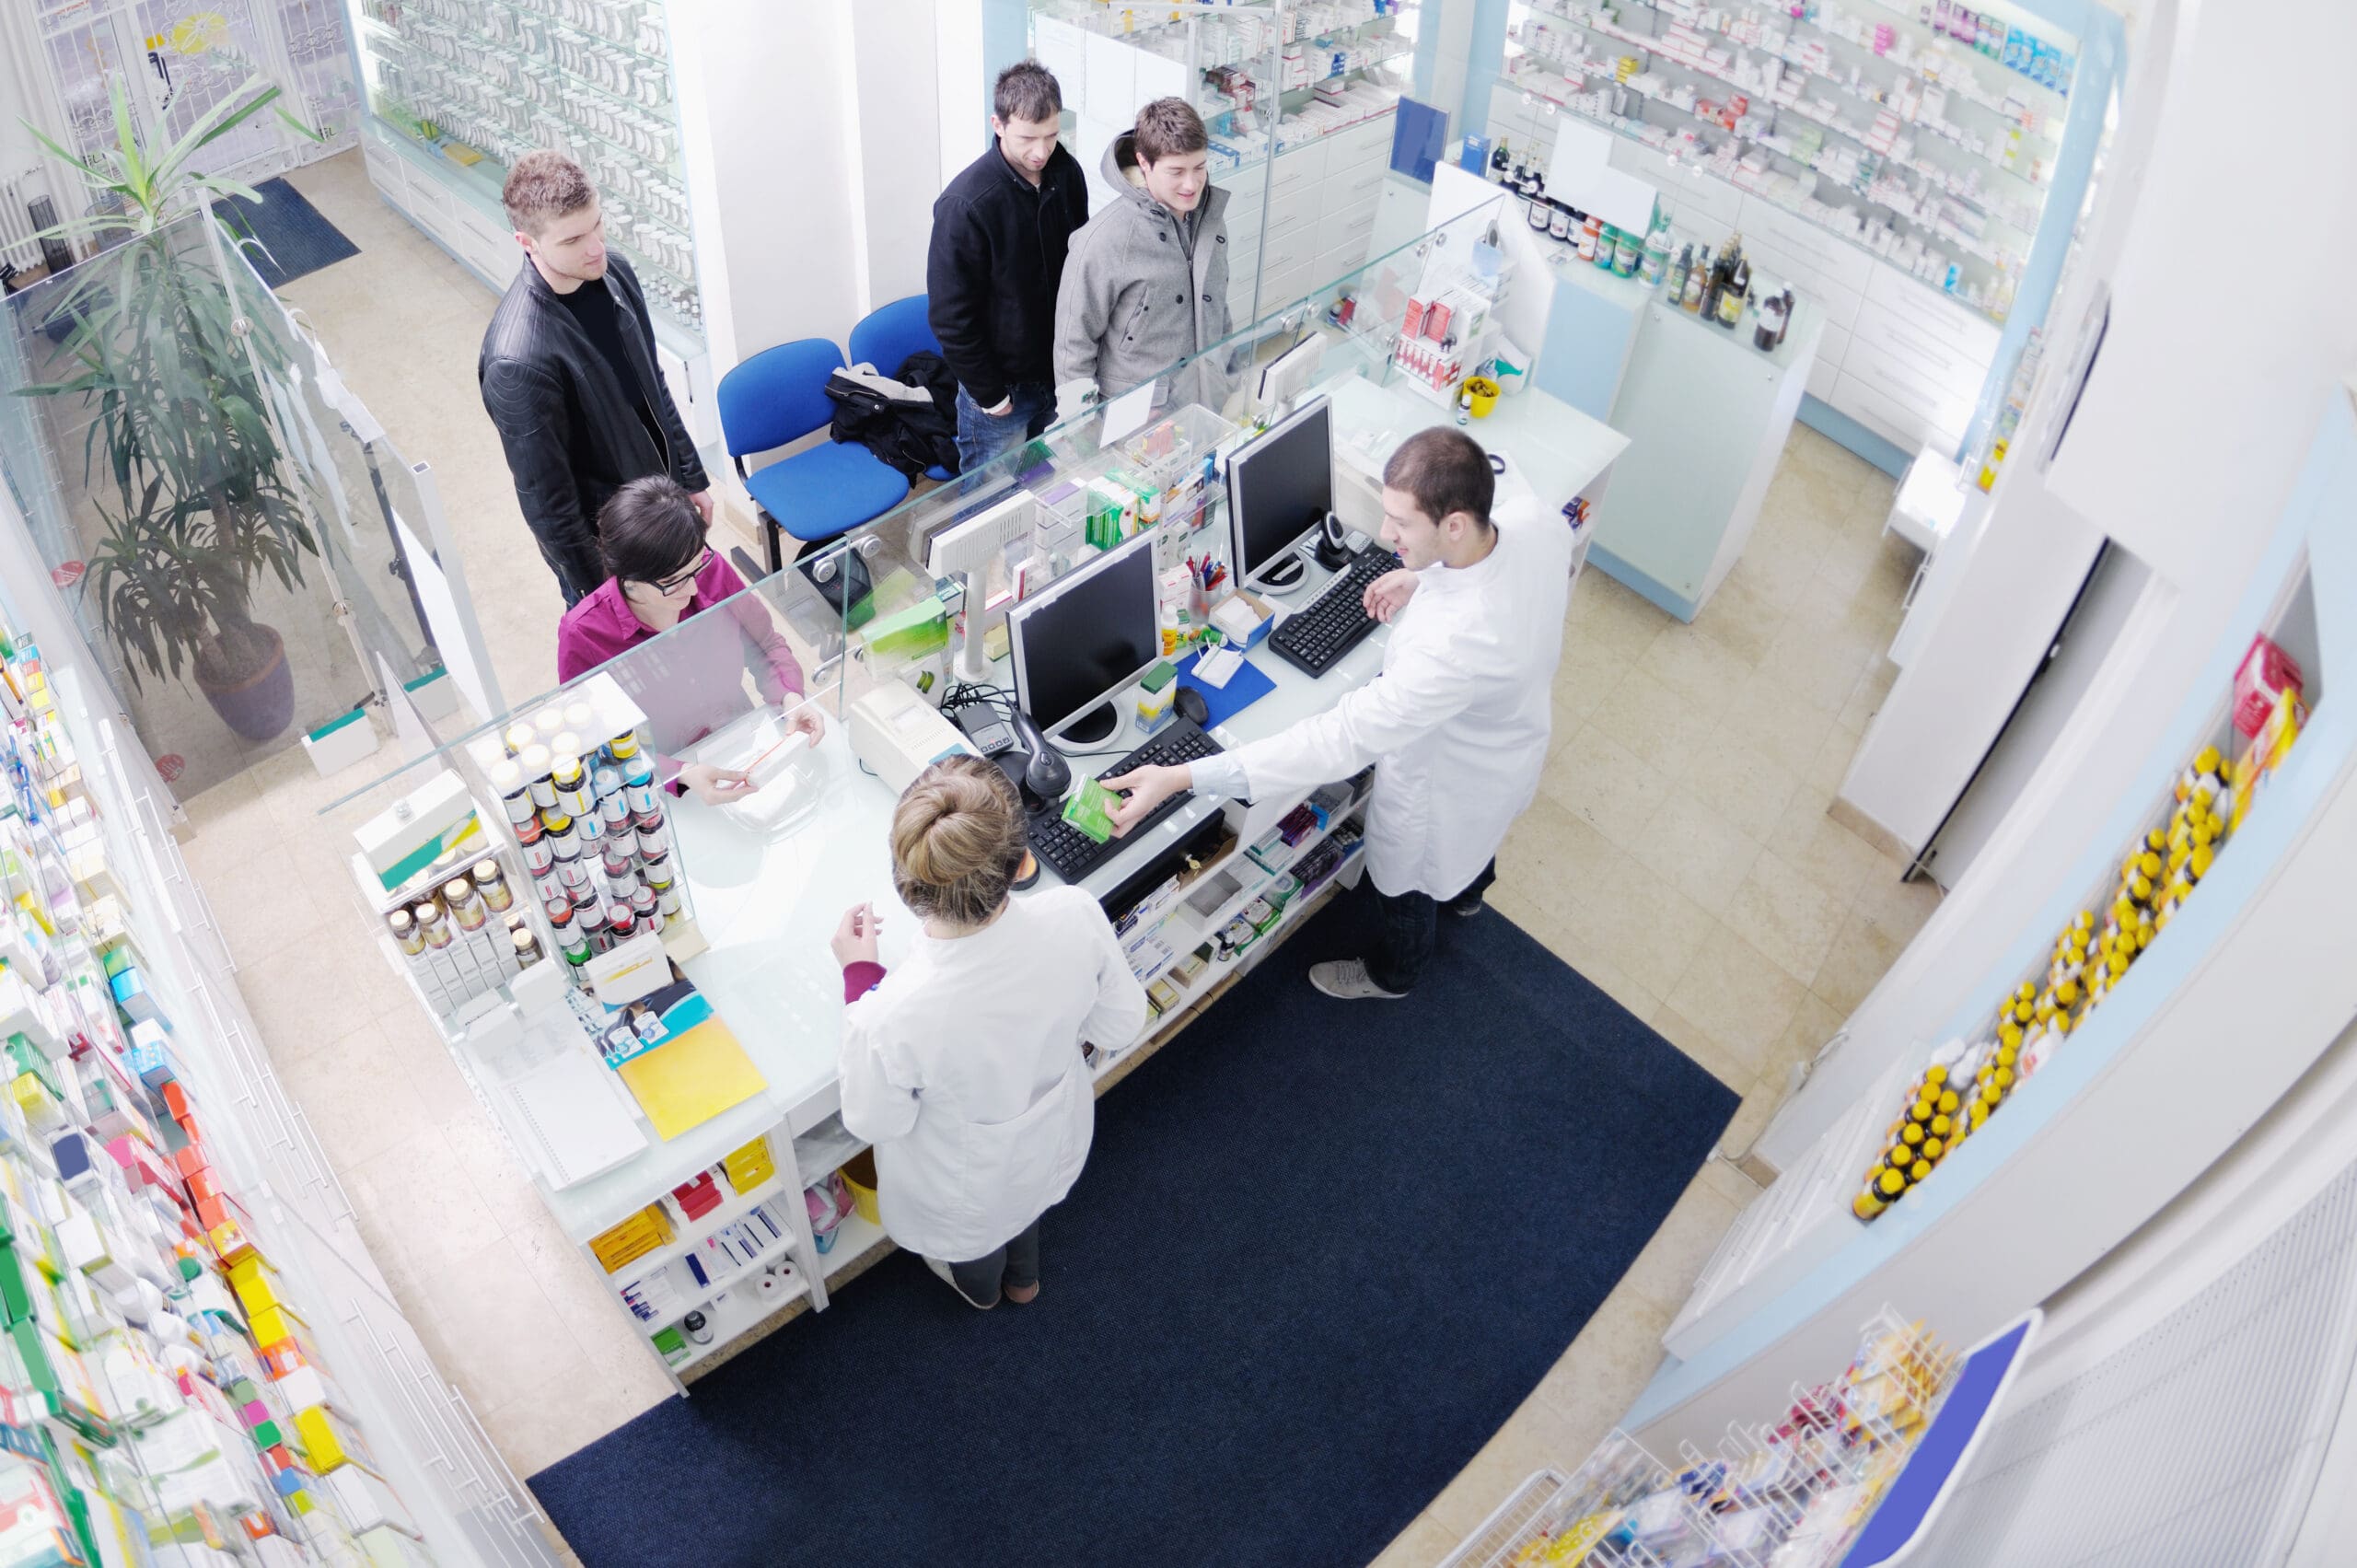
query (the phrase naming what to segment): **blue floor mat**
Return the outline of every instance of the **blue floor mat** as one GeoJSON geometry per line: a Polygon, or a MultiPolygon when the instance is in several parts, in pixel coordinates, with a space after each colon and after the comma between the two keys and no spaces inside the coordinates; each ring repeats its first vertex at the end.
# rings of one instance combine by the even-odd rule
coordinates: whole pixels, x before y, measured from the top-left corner
{"type": "Polygon", "coordinates": [[[215,204],[233,232],[261,241],[244,247],[263,281],[273,290],[295,279],[358,253],[358,248],[284,178],[270,180],[254,188],[263,199],[259,203],[226,196],[215,204]]]}
{"type": "Polygon", "coordinates": [[[1306,983],[1308,963],[1351,951],[1369,914],[1364,893],[1346,896],[1102,1101],[1088,1169],[1043,1226],[1043,1294],[1034,1306],[975,1313],[908,1254],[895,1254],[842,1289],[830,1310],[788,1325],[668,1401],[531,1480],[552,1518],[587,1565],[829,1563],[1364,1565],[1441,1491],[1541,1379],[1651,1237],[1736,1109],[1736,1096],[1497,913],[1443,918],[1442,950],[1426,981],[1405,1002],[1336,1004],[1306,983]]]}

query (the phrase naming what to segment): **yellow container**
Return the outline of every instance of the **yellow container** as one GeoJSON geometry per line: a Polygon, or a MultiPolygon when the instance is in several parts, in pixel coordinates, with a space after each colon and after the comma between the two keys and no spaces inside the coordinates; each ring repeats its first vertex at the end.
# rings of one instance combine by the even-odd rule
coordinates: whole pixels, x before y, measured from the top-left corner
{"type": "Polygon", "coordinates": [[[1471,377],[1463,381],[1463,388],[1468,396],[1471,416],[1476,419],[1485,418],[1492,412],[1501,394],[1501,387],[1496,381],[1485,377],[1471,377]]]}
{"type": "Polygon", "coordinates": [[[853,1200],[854,1211],[861,1218],[871,1224],[881,1225],[877,1191],[877,1176],[872,1150],[864,1150],[843,1165],[842,1170],[853,1200]]]}

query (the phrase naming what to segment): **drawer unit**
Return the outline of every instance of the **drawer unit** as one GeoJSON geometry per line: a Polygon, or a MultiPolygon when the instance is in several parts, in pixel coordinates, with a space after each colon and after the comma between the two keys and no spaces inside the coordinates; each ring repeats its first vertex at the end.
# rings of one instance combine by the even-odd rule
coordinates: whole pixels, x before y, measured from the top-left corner
{"type": "Polygon", "coordinates": [[[1846,330],[1854,322],[1864,297],[1862,293],[1826,275],[1806,259],[1791,255],[1772,241],[1755,238],[1754,230],[1744,229],[1744,248],[1753,260],[1755,273],[1791,284],[1796,292],[1817,303],[1829,321],[1846,330]]]}
{"type": "Polygon", "coordinates": [[[1327,168],[1327,150],[1321,142],[1313,142],[1304,146],[1287,150],[1277,157],[1270,176],[1271,191],[1278,193],[1322,180],[1327,168]]]}
{"type": "Polygon", "coordinates": [[[1379,182],[1377,187],[1352,206],[1335,210],[1331,207],[1318,219],[1320,231],[1330,244],[1344,231],[1352,231],[1363,237],[1373,230],[1383,201],[1383,189],[1379,182]]]}
{"type": "Polygon", "coordinates": [[[1815,362],[1817,366],[1839,367],[1843,362],[1851,341],[1851,333],[1845,329],[1836,325],[1829,319],[1824,326],[1815,362]]]}
{"type": "MultiPolygon", "coordinates": [[[[1260,254],[1260,269],[1263,278],[1298,267],[1308,268],[1323,247],[1313,225],[1297,225],[1284,231],[1272,233],[1264,240],[1260,254]]],[[[1267,296],[1265,281],[1262,294],[1267,296]]]]}
{"type": "Polygon", "coordinates": [[[1263,236],[1265,243],[1303,226],[1315,226],[1322,192],[1314,185],[1278,190],[1273,193],[1264,220],[1263,236]]]}
{"type": "MultiPolygon", "coordinates": [[[[1987,368],[1993,361],[2002,331],[1998,326],[1929,287],[1885,265],[1871,270],[1866,289],[1866,303],[1880,306],[1910,329],[1915,338],[1945,343],[1956,358],[1987,368]]],[[[1863,311],[1859,333],[1865,332],[1863,311]]]]}
{"type": "Polygon", "coordinates": [[[1940,427],[1919,412],[1887,395],[1845,369],[1837,372],[1833,396],[1826,400],[1831,406],[1909,451],[1920,447],[1930,447],[1949,454],[1961,443],[1964,427],[1962,421],[1950,427],[1940,427]]]}
{"type": "Polygon", "coordinates": [[[1741,226],[1747,243],[1755,238],[1771,247],[1795,268],[1807,268],[1810,276],[1857,296],[1864,294],[1870,274],[1884,270],[1870,255],[1833,235],[1759,197],[1747,195],[1742,198],[1741,226]]]}
{"type": "Polygon", "coordinates": [[[1831,404],[1836,397],[1839,378],[1839,367],[1820,357],[1813,363],[1805,384],[1807,392],[1821,401],[1831,404]]]}
{"type": "Polygon", "coordinates": [[[1386,111],[1335,133],[1325,139],[1329,147],[1339,148],[1346,157],[1375,157],[1387,164],[1389,149],[1395,137],[1395,113],[1386,111]]]}
{"type": "Polygon", "coordinates": [[[1306,258],[1300,261],[1283,268],[1266,271],[1262,273],[1259,299],[1260,315],[1265,316],[1295,303],[1322,280],[1317,278],[1313,259],[1306,258]]]}
{"type": "Polygon", "coordinates": [[[1976,398],[1988,371],[1987,360],[1972,357],[1920,322],[1903,319],[1870,299],[1863,306],[1852,330],[1852,357],[1869,351],[1884,357],[1897,370],[1932,393],[1959,397],[1968,403],[1976,398]]]}
{"type": "Polygon", "coordinates": [[[1388,171],[1386,164],[1368,157],[1351,163],[1332,163],[1323,185],[1322,212],[1331,214],[1350,210],[1373,201],[1379,195],[1388,171]]]}
{"type": "Polygon", "coordinates": [[[1920,361],[1893,352],[1868,338],[1853,336],[1841,363],[1844,372],[1903,405],[1917,409],[1934,427],[1961,429],[1968,424],[1981,381],[1977,374],[1947,378],[1933,373],[1920,361]]]}

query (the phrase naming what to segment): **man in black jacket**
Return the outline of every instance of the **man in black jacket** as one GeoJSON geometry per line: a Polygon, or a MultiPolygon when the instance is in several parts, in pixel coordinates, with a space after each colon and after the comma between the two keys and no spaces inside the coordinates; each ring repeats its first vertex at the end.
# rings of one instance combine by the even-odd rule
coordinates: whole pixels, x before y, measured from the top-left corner
{"type": "Polygon", "coordinates": [[[521,507],[569,607],[604,581],[595,521],[604,500],[633,478],[666,474],[686,489],[707,524],[714,511],[708,479],[657,366],[651,322],[642,289],[628,263],[607,249],[598,195],[579,166],[556,152],[534,151],[517,160],[505,184],[502,200],[526,259],[485,331],[478,377],[485,408],[501,437],[521,507]]]}
{"type": "Polygon", "coordinates": [[[1077,160],[1058,145],[1061,93],[1055,77],[1036,60],[1011,65],[996,78],[992,122],[994,145],[952,181],[935,203],[927,271],[930,323],[958,382],[958,443],[962,470],[970,472],[1013,443],[1044,430],[1054,414],[1052,340],[1057,297],[1069,238],[1086,219],[1086,182],[1077,160]]]}

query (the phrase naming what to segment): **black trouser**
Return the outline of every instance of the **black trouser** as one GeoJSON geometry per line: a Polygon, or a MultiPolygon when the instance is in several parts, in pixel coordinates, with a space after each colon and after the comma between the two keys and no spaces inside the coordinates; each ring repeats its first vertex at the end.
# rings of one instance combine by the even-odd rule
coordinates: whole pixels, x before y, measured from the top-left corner
{"type": "MultiPolygon", "coordinates": [[[[1381,924],[1376,945],[1364,960],[1370,981],[1386,991],[1403,993],[1412,989],[1430,962],[1436,942],[1437,913],[1441,901],[1422,891],[1395,896],[1376,891],[1381,924]]],[[[1479,907],[1486,889],[1495,881],[1495,863],[1493,858],[1461,892],[1446,901],[1453,911],[1464,913],[1479,907]]]]}
{"type": "Polygon", "coordinates": [[[1002,1285],[1023,1289],[1039,1284],[1040,1220],[1037,1219],[1000,1248],[980,1259],[948,1265],[958,1291],[978,1307],[993,1307],[1001,1299],[1002,1285]]]}

